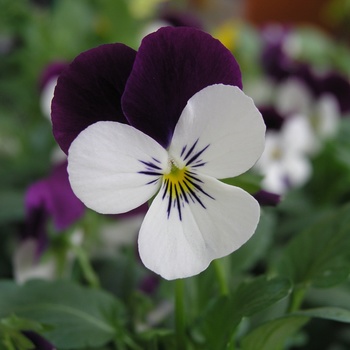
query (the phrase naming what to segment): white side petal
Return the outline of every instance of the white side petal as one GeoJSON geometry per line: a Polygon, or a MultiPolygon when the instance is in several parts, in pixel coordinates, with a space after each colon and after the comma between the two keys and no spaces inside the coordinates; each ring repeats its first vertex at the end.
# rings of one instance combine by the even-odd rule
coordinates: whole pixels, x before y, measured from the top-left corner
{"type": "Polygon", "coordinates": [[[228,255],[243,245],[254,234],[260,215],[260,208],[256,200],[246,192],[239,188],[227,185],[211,177],[200,177],[203,181],[203,188],[213,199],[203,194],[200,198],[205,208],[196,201],[181,202],[181,221],[176,204],[172,208],[168,218],[168,197],[162,198],[162,189],[155,198],[145,218],[140,230],[138,243],[140,256],[145,266],[168,280],[193,276],[205,270],[212,260],[228,255]]]}
{"type": "Polygon", "coordinates": [[[141,162],[147,162],[159,168],[166,168],[168,159],[166,151],[154,140],[131,126],[115,122],[104,121],[91,125],[79,134],[70,147],[68,159],[68,170],[70,182],[74,192],[89,208],[104,214],[114,214],[126,212],[137,207],[145,202],[155,194],[159,187],[159,176],[148,175],[140,172],[156,173],[161,171],[148,166],[141,162]]]}
{"type": "Polygon", "coordinates": [[[239,88],[232,86],[219,84],[206,87],[190,98],[180,117],[175,129],[169,152],[173,156],[181,163],[186,164],[190,158],[201,152],[200,157],[195,160],[206,164],[200,168],[201,173],[218,178],[223,178],[236,176],[246,171],[253,166],[262,153],[264,146],[265,126],[261,114],[255,106],[252,99],[244,94],[239,88]],[[188,158],[184,159],[194,144],[195,146],[188,158]]]}

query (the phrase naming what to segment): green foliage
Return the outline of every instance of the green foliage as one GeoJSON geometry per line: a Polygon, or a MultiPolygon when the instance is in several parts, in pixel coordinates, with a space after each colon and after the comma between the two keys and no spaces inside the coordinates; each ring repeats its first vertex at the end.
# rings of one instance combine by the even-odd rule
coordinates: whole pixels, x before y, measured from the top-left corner
{"type": "Polygon", "coordinates": [[[350,227],[350,215],[349,217],[350,206],[347,205],[342,208],[325,216],[308,229],[295,236],[291,241],[283,254],[282,260],[280,264],[280,271],[281,275],[290,277],[294,284],[305,285],[313,285],[319,287],[331,287],[345,280],[349,274],[350,270],[350,237],[349,233],[350,227]]]}
{"type": "MultiPolygon", "coordinates": [[[[57,0],[47,7],[39,6],[28,0],[0,0],[0,256],[0,350],[27,350],[35,348],[22,332],[29,329],[48,339],[58,349],[109,350],[178,349],[173,298],[173,283],[158,278],[152,292],[143,292],[141,286],[144,278],[153,277],[140,263],[133,245],[116,247],[112,256],[97,256],[98,246],[103,237],[106,221],[101,215],[87,211],[83,220],[59,236],[54,231],[48,238],[47,260],[54,256],[62,264],[67,281],[32,281],[20,286],[14,280],[14,256],[25,225],[24,195],[28,186],[48,174],[52,166],[52,152],[56,146],[52,134],[50,122],[41,114],[39,85],[40,75],[48,63],[59,60],[69,62],[82,51],[105,43],[120,42],[138,49],[143,22],[131,15],[129,0],[57,0]],[[84,231],[84,242],[73,249],[68,231],[73,229],[84,231]]],[[[223,266],[220,277],[212,264],[201,274],[185,281],[184,306],[185,339],[190,350],[203,349],[280,350],[289,348],[315,350],[312,346],[295,343],[295,339],[303,333],[311,337],[309,326],[318,318],[317,325],[343,322],[344,334],[349,334],[350,311],[350,117],[340,120],[338,135],[324,143],[321,152],[311,158],[313,174],[307,185],[289,191],[276,208],[262,208],[260,221],[255,234],[242,248],[217,262],[223,266]]],[[[294,32],[298,50],[294,52],[296,58],[322,70],[337,70],[349,75],[350,51],[347,44],[338,42],[316,30],[301,28],[294,32]]],[[[259,62],[262,45],[260,33],[246,23],[233,28],[239,32],[234,54],[242,69],[244,80],[252,84],[264,73],[259,62]]],[[[223,180],[227,184],[240,187],[252,194],[260,190],[262,177],[252,170],[237,177],[223,180]]],[[[350,340],[332,335],[334,348],[349,348],[350,340]]],[[[336,13],[338,19],[345,16],[345,11],[336,13]]],[[[173,1],[180,9],[183,1],[173,1]]],[[[321,332],[316,335],[323,340],[321,332]]]]}
{"type": "Polygon", "coordinates": [[[300,316],[289,316],[270,321],[260,326],[247,335],[242,339],[241,346],[241,350],[278,350],[285,349],[286,341],[303,326],[309,321],[308,317],[300,316]]]}
{"type": "Polygon", "coordinates": [[[0,206],[0,223],[15,220],[23,219],[24,215],[23,197],[23,193],[15,190],[11,191],[7,190],[0,190],[0,195],[1,199],[0,206]]]}
{"type": "Polygon", "coordinates": [[[43,332],[44,328],[41,324],[34,321],[18,317],[14,315],[10,315],[10,316],[6,318],[0,319],[0,349],[2,349],[1,344],[7,349],[20,350],[25,350],[34,349],[34,346],[31,341],[26,338],[22,331],[26,330],[27,331],[43,332]]]}
{"type": "Polygon", "coordinates": [[[198,321],[198,326],[194,336],[203,340],[208,348],[214,348],[223,349],[229,342],[242,318],[251,316],[273,305],[287,296],[290,291],[290,284],[288,280],[277,278],[268,280],[264,277],[259,277],[240,284],[230,297],[224,296],[218,298],[209,305],[203,313],[198,321]]]}
{"type": "Polygon", "coordinates": [[[350,323],[350,310],[342,309],[344,308],[334,307],[321,307],[319,308],[311,309],[307,309],[294,313],[294,315],[297,315],[309,317],[318,318],[336,321],[346,323],[350,323]]]}
{"type": "Polygon", "coordinates": [[[222,181],[227,184],[234,186],[240,187],[250,193],[254,193],[260,190],[261,187],[260,184],[262,177],[256,174],[257,173],[248,172],[243,174],[236,177],[232,178],[223,179],[222,181]]]}
{"type": "Polygon", "coordinates": [[[70,282],[58,281],[54,282],[32,281],[23,286],[19,286],[9,281],[2,281],[0,285],[0,318],[7,318],[13,315],[22,318],[27,318],[43,325],[48,329],[42,334],[60,349],[77,349],[87,347],[97,347],[119,338],[122,344],[125,333],[123,326],[123,309],[116,299],[105,292],[83,287],[70,282]]]}
{"type": "Polygon", "coordinates": [[[267,209],[261,211],[261,217],[256,231],[251,239],[246,243],[238,250],[232,253],[230,260],[231,271],[234,272],[246,271],[252,268],[262,260],[263,260],[272,244],[273,235],[276,229],[276,218],[273,212],[267,209]]]}

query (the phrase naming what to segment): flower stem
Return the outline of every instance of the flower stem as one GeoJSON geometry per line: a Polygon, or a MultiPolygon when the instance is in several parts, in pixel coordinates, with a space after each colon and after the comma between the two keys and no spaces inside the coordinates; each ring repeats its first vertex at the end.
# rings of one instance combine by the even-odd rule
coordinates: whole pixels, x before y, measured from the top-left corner
{"type": "Polygon", "coordinates": [[[291,295],[288,307],[288,312],[291,313],[296,311],[299,310],[300,307],[303,301],[306,291],[307,290],[303,287],[299,286],[296,286],[291,295]]]}
{"type": "Polygon", "coordinates": [[[214,266],[221,294],[224,296],[229,295],[229,290],[227,282],[225,275],[225,272],[222,263],[218,259],[213,261],[214,266]]]}
{"type": "Polygon", "coordinates": [[[175,282],[175,322],[176,328],[177,350],[183,350],[187,349],[185,332],[186,324],[185,315],[184,292],[184,279],[177,279],[175,282]]]}
{"type": "Polygon", "coordinates": [[[82,247],[78,246],[74,246],[74,251],[77,257],[77,259],[82,270],[84,277],[91,287],[98,288],[100,287],[100,283],[98,277],[93,269],[87,256],[85,252],[82,247]]]}

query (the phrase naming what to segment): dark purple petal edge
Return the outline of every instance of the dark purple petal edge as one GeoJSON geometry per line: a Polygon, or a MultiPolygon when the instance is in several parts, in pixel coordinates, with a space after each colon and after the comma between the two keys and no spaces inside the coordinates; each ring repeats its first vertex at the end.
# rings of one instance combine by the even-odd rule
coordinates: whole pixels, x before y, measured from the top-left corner
{"type": "Polygon", "coordinates": [[[76,138],[78,134],[88,126],[98,121],[108,120],[126,123],[126,120],[121,108],[121,97],[124,91],[125,85],[133,65],[136,53],[134,50],[122,44],[115,43],[103,45],[79,54],[64,72],[59,76],[52,103],[52,120],[54,137],[61,148],[67,154],[71,143],[76,138]]]}
{"type": "Polygon", "coordinates": [[[242,89],[242,80],[239,65],[229,50],[223,46],[220,42],[204,32],[194,28],[180,27],[176,28],[170,27],[164,27],[144,38],[138,51],[132,71],[126,85],[122,100],[122,107],[126,117],[130,124],[153,138],[166,148],[169,144],[176,124],[188,100],[197,92],[208,86],[219,83],[238,86],[242,89]]]}

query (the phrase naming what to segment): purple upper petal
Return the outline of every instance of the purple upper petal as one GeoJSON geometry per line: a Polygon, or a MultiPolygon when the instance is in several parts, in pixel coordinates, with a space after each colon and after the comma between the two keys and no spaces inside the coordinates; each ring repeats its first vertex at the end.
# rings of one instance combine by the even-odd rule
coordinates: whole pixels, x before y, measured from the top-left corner
{"type": "Polygon", "coordinates": [[[125,114],[130,124],[158,141],[162,146],[167,147],[171,139],[176,124],[188,100],[197,92],[210,85],[220,83],[242,87],[241,75],[239,67],[234,57],[220,42],[209,35],[197,29],[181,27],[176,28],[166,27],[145,37],[142,42],[136,57],[133,69],[127,82],[122,99],[122,106],[125,114]]]}
{"type": "Polygon", "coordinates": [[[27,191],[25,196],[26,218],[26,235],[34,237],[39,239],[45,241],[46,237],[46,225],[49,218],[53,220],[54,226],[57,231],[63,230],[67,228],[76,221],[83,215],[85,208],[81,201],[75,195],[72,190],[68,179],[67,166],[67,161],[56,167],[52,173],[48,178],[39,181],[30,186],[27,191]]]}
{"type": "Polygon", "coordinates": [[[110,44],[103,45],[80,54],[60,76],[58,80],[52,104],[52,114],[53,132],[57,142],[66,154],[71,143],[81,131],[91,124],[103,120],[127,122],[122,111],[120,99],[124,91],[125,85],[133,65],[136,53],[134,50],[122,44],[110,44]]]}

